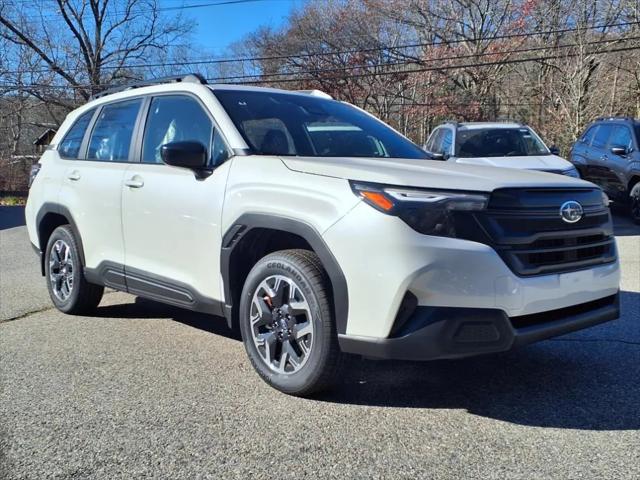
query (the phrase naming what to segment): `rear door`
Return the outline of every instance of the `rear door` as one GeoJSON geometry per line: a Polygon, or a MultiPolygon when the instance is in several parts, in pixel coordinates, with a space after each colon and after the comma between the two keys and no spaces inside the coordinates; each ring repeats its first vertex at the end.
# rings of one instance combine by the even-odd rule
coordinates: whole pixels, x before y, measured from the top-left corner
{"type": "MultiPolygon", "coordinates": [[[[132,154],[132,137],[138,118],[142,101],[138,98],[107,104],[98,108],[91,117],[82,145],[78,151],[78,159],[69,161],[66,167],[63,183],[60,193],[60,203],[70,210],[82,240],[86,267],[90,269],[102,269],[114,264],[121,266],[124,262],[124,248],[122,232],[121,205],[122,181],[132,154]]],[[[110,276],[112,286],[124,287],[122,276],[117,274],[110,276]]],[[[67,154],[64,143],[59,148],[62,159],[67,154]]]]}
{"type": "Polygon", "coordinates": [[[210,310],[214,314],[215,303],[209,300],[222,300],[219,262],[221,249],[221,218],[226,182],[231,162],[224,162],[231,155],[208,110],[196,97],[185,93],[172,93],[150,97],[145,108],[145,121],[138,134],[140,162],[130,167],[126,174],[123,186],[123,213],[122,220],[126,250],[125,267],[129,292],[146,296],[183,307],[210,310]],[[160,154],[161,145],[178,141],[197,141],[206,146],[209,153],[212,174],[200,177],[192,170],[170,166],[163,163],[160,154]]]}

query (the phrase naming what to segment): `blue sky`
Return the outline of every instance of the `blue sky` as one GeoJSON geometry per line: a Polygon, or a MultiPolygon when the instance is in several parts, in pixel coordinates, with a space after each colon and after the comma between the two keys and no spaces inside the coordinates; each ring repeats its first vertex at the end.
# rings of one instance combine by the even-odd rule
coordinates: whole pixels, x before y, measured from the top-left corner
{"type": "MultiPolygon", "coordinates": [[[[308,0],[260,0],[253,2],[204,7],[184,10],[184,14],[198,22],[194,37],[195,42],[208,51],[223,52],[226,47],[261,26],[267,26],[276,27],[282,25],[289,13],[295,8],[302,6],[308,0]]],[[[183,5],[194,5],[198,3],[212,3],[219,0],[184,0],[183,5]]],[[[165,0],[164,5],[171,5],[165,0]]]]}

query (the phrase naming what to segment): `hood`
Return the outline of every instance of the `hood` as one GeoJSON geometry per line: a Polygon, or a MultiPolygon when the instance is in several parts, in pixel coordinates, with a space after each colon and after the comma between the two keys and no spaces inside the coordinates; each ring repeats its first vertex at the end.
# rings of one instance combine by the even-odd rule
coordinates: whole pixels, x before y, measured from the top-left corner
{"type": "Polygon", "coordinates": [[[535,170],[548,171],[552,170],[557,171],[566,170],[572,168],[572,164],[566,160],[556,155],[542,155],[538,156],[523,156],[501,157],[495,157],[455,158],[454,162],[459,164],[470,165],[477,165],[535,170]]]}
{"type": "Polygon", "coordinates": [[[488,192],[501,188],[546,187],[562,188],[569,187],[595,187],[591,183],[566,176],[533,171],[470,165],[462,165],[450,162],[414,159],[308,157],[280,157],[284,164],[291,170],[304,173],[399,186],[408,186],[439,189],[453,189],[488,192]]]}

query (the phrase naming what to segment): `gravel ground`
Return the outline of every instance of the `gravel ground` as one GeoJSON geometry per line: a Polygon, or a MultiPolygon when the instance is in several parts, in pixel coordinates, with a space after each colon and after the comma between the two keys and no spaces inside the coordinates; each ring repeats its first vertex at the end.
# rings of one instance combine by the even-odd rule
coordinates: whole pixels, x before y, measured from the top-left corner
{"type": "Polygon", "coordinates": [[[95,317],[69,317],[49,308],[48,299],[23,227],[0,231],[0,322],[0,410],[0,478],[353,478],[640,478],[640,230],[622,219],[617,219],[618,242],[623,266],[622,316],[621,320],[528,347],[517,352],[458,361],[424,363],[380,362],[350,359],[338,390],[310,401],[282,395],[264,384],[250,367],[241,343],[230,335],[221,319],[185,312],[120,293],[106,295],[95,317]]]}

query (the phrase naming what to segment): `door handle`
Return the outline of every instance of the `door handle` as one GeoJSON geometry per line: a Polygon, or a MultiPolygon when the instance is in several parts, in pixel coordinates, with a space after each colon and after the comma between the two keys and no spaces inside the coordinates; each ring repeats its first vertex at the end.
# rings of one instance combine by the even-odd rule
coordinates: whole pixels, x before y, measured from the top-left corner
{"type": "Polygon", "coordinates": [[[135,176],[125,181],[125,185],[131,188],[140,188],[144,186],[144,182],[139,176],[135,176]]]}
{"type": "Polygon", "coordinates": [[[67,178],[72,181],[76,181],[80,180],[81,176],[79,171],[75,170],[68,174],[67,178]]]}

